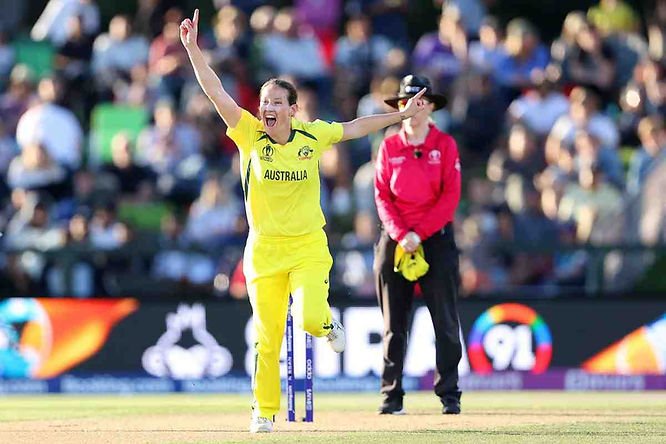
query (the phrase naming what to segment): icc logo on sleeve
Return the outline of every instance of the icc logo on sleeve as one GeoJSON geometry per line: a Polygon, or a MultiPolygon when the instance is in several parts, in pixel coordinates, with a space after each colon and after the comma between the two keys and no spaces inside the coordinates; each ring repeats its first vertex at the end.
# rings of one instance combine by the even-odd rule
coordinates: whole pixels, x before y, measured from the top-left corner
{"type": "Polygon", "coordinates": [[[260,159],[268,162],[272,162],[273,161],[273,157],[274,149],[271,145],[267,145],[262,148],[260,159]]]}

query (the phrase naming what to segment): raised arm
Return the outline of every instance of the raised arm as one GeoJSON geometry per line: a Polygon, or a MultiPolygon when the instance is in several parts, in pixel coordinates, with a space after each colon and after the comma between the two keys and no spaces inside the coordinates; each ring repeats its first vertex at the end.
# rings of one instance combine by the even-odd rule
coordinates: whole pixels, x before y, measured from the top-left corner
{"type": "Polygon", "coordinates": [[[349,122],[342,123],[343,127],[343,136],[341,141],[356,139],[367,135],[411,117],[426,107],[426,102],[421,98],[426,91],[425,87],[415,95],[409,99],[403,110],[389,113],[372,115],[361,117],[349,122]]]}
{"type": "Polygon", "coordinates": [[[218,113],[229,127],[234,128],[240,119],[241,115],[241,109],[230,95],[225,91],[219,78],[206,62],[203,54],[197,43],[199,15],[199,10],[195,9],[192,21],[188,18],[183,21],[180,26],[180,35],[181,41],[186,50],[198,81],[201,87],[204,92],[214,105],[218,113]]]}

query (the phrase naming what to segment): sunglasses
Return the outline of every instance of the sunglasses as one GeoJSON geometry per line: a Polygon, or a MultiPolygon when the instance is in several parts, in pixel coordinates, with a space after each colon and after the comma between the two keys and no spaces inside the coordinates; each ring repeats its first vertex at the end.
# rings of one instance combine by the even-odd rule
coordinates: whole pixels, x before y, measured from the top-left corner
{"type": "MultiPolygon", "coordinates": [[[[398,108],[399,109],[403,109],[406,105],[409,99],[408,98],[406,99],[402,99],[397,102],[398,108]]],[[[431,103],[430,100],[426,99],[427,98],[422,97],[422,100],[426,103],[424,104],[429,104],[431,103]]]]}

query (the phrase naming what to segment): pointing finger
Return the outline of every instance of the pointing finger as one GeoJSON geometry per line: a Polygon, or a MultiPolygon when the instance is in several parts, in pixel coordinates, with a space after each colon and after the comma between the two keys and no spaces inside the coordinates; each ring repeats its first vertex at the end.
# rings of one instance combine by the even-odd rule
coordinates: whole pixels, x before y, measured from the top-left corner
{"type": "Polygon", "coordinates": [[[418,100],[419,99],[425,94],[426,90],[426,88],[422,88],[414,97],[414,99],[418,100]]]}
{"type": "Polygon", "coordinates": [[[198,25],[199,17],[199,8],[195,9],[193,17],[194,26],[196,26],[198,25]]]}

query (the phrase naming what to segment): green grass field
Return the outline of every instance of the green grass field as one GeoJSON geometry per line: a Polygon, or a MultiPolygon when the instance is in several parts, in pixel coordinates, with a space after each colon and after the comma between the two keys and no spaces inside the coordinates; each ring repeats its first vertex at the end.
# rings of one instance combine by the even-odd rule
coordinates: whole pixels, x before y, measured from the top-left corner
{"type": "MultiPolygon", "coordinates": [[[[341,444],[436,443],[666,443],[666,392],[653,393],[471,392],[463,395],[463,415],[441,415],[437,399],[430,393],[409,393],[405,400],[406,416],[381,416],[374,413],[381,398],[376,394],[315,394],[315,423],[286,423],[283,415],[277,419],[275,434],[253,435],[246,432],[249,421],[249,395],[78,396],[33,396],[0,398],[0,443],[198,443],[243,442],[303,443],[308,442],[341,444]]],[[[304,405],[299,397],[298,407],[304,405]]]]}

